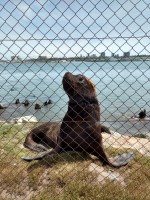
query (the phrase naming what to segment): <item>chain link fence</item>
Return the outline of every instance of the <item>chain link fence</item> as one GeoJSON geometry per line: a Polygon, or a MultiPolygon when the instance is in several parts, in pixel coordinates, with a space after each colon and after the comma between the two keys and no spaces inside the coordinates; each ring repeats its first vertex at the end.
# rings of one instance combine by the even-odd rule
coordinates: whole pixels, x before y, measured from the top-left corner
{"type": "MultiPolygon", "coordinates": [[[[148,0],[85,0],[81,1],[75,0],[2,0],[0,4],[0,129],[0,198],[5,200],[14,199],[50,200],[55,199],[113,199],[146,200],[150,199],[149,193],[150,189],[150,144],[149,140],[150,132],[150,16],[150,5],[148,0]],[[96,88],[96,94],[100,107],[100,121],[104,147],[111,157],[116,155],[133,151],[136,156],[127,165],[117,169],[106,165],[92,155],[67,151],[41,160],[29,163],[23,160],[23,156],[30,155],[35,156],[37,151],[44,151],[50,148],[55,148],[59,142],[60,127],[68,108],[68,104],[73,105],[74,103],[64,90],[62,81],[67,71],[74,75],[80,74],[84,77],[91,79],[96,88]]],[[[83,99],[81,106],[86,111],[95,112],[94,102],[83,99]]],[[[82,90],[80,85],[77,90],[82,90]]],[[[77,131],[71,126],[73,131],[77,131]]],[[[81,129],[78,134],[82,133],[81,129]]]]}

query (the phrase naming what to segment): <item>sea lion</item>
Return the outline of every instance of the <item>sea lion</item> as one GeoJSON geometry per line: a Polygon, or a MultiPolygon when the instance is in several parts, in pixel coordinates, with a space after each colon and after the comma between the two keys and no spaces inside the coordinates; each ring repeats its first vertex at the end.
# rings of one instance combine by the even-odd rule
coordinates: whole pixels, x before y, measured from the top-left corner
{"type": "MultiPolygon", "coordinates": [[[[49,149],[50,148],[55,148],[57,144],[57,140],[60,130],[61,123],[57,122],[47,122],[32,129],[27,136],[26,135],[25,141],[23,145],[24,145],[24,147],[31,149],[29,150],[38,151],[45,151],[49,149]]],[[[101,125],[101,132],[105,132],[109,134],[111,134],[110,129],[103,125],[101,125]]]]}
{"type": "Polygon", "coordinates": [[[145,110],[141,110],[139,114],[138,114],[140,119],[144,119],[146,116],[146,110],[144,109],[145,110]]]}
{"type": "Polygon", "coordinates": [[[28,100],[26,100],[21,104],[24,104],[24,106],[29,106],[29,104],[30,104],[28,100]]]}
{"type": "Polygon", "coordinates": [[[16,99],[15,104],[19,104],[20,103],[19,99],[16,99]]]}
{"type": "Polygon", "coordinates": [[[95,86],[92,81],[83,75],[74,75],[68,72],[63,76],[63,87],[65,91],[69,98],[68,108],[67,112],[64,117],[61,125],[59,134],[57,140],[57,144],[55,148],[51,150],[51,149],[44,152],[33,157],[23,157],[23,159],[27,161],[38,160],[43,159],[44,157],[56,154],[60,154],[64,152],[69,151],[82,152],[95,155],[105,164],[107,164],[113,167],[119,167],[127,164],[131,160],[132,160],[134,155],[133,152],[120,155],[113,158],[108,158],[107,154],[105,153],[102,140],[100,120],[100,107],[97,98],[96,93],[95,86]]]}
{"type": "Polygon", "coordinates": [[[50,99],[47,101],[45,101],[43,105],[46,106],[53,103],[52,102],[50,99]]]}
{"type": "Polygon", "coordinates": [[[37,102],[35,105],[35,110],[37,110],[41,109],[41,107],[37,102]]]}
{"type": "Polygon", "coordinates": [[[46,106],[48,105],[48,102],[46,100],[43,105],[46,106]]]}
{"type": "Polygon", "coordinates": [[[146,121],[150,119],[149,117],[150,117],[150,116],[148,116],[147,117],[146,110],[146,109],[142,110],[141,110],[138,115],[135,115],[131,117],[131,119],[141,121],[146,120],[146,121]]]}

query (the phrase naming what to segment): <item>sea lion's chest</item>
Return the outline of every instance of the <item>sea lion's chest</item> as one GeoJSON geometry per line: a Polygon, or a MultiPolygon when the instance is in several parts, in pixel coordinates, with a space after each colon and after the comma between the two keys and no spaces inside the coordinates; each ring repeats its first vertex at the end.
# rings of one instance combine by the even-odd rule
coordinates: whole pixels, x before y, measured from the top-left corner
{"type": "Polygon", "coordinates": [[[69,148],[70,150],[75,149],[77,150],[86,149],[90,147],[90,144],[94,145],[95,142],[95,145],[100,142],[101,138],[101,131],[99,127],[98,129],[95,122],[81,121],[71,121],[69,122],[63,122],[61,126],[60,133],[61,140],[64,144],[65,148],[67,149],[69,148]]]}
{"type": "Polygon", "coordinates": [[[99,142],[101,137],[101,132],[100,127],[97,126],[97,122],[101,120],[100,119],[99,106],[96,104],[91,104],[83,103],[81,104],[71,104],[68,106],[68,110],[65,116],[61,125],[60,131],[60,135],[61,141],[65,141],[65,145],[75,148],[77,147],[77,148],[81,146],[85,148],[88,144],[95,142],[99,142]]]}

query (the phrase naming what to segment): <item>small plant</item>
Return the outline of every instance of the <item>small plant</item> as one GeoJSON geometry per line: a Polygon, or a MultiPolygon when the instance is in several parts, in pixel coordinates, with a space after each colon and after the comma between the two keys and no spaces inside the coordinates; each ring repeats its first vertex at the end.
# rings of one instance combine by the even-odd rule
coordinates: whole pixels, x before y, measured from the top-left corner
{"type": "Polygon", "coordinates": [[[133,137],[142,138],[147,138],[147,135],[145,134],[139,133],[141,134],[137,134],[133,137]]]}

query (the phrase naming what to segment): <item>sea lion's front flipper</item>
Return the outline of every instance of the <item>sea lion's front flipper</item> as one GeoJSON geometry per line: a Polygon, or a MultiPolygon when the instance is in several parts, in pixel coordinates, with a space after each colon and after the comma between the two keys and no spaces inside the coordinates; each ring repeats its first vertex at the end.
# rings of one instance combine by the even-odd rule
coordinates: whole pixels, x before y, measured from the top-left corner
{"type": "Polygon", "coordinates": [[[55,149],[51,149],[44,152],[33,157],[28,156],[22,157],[22,159],[29,162],[33,160],[40,160],[47,156],[56,154],[60,152],[60,149],[56,148],[55,149]]]}
{"type": "Polygon", "coordinates": [[[26,156],[22,157],[23,160],[27,161],[31,162],[29,161],[36,160],[40,160],[46,156],[54,150],[49,150],[45,152],[32,157],[28,156],[26,156]]]}
{"type": "Polygon", "coordinates": [[[39,160],[43,158],[39,157],[39,155],[37,156],[32,157],[28,156],[26,156],[20,157],[24,160],[30,162],[34,160],[39,160]]]}
{"type": "Polygon", "coordinates": [[[51,149],[49,150],[48,150],[42,153],[32,157],[28,156],[23,156],[22,159],[29,162],[33,160],[40,160],[47,156],[59,153],[57,151],[57,149],[51,149]]]}
{"type": "Polygon", "coordinates": [[[129,161],[133,160],[134,156],[134,153],[132,152],[128,152],[130,153],[125,153],[109,159],[109,160],[112,165],[112,166],[116,167],[120,167],[125,165],[128,164],[129,161]]]}
{"type": "Polygon", "coordinates": [[[47,151],[48,149],[48,148],[41,144],[37,144],[33,145],[28,143],[29,144],[24,143],[24,147],[25,147],[33,151],[42,152],[43,151],[47,151]]]}

